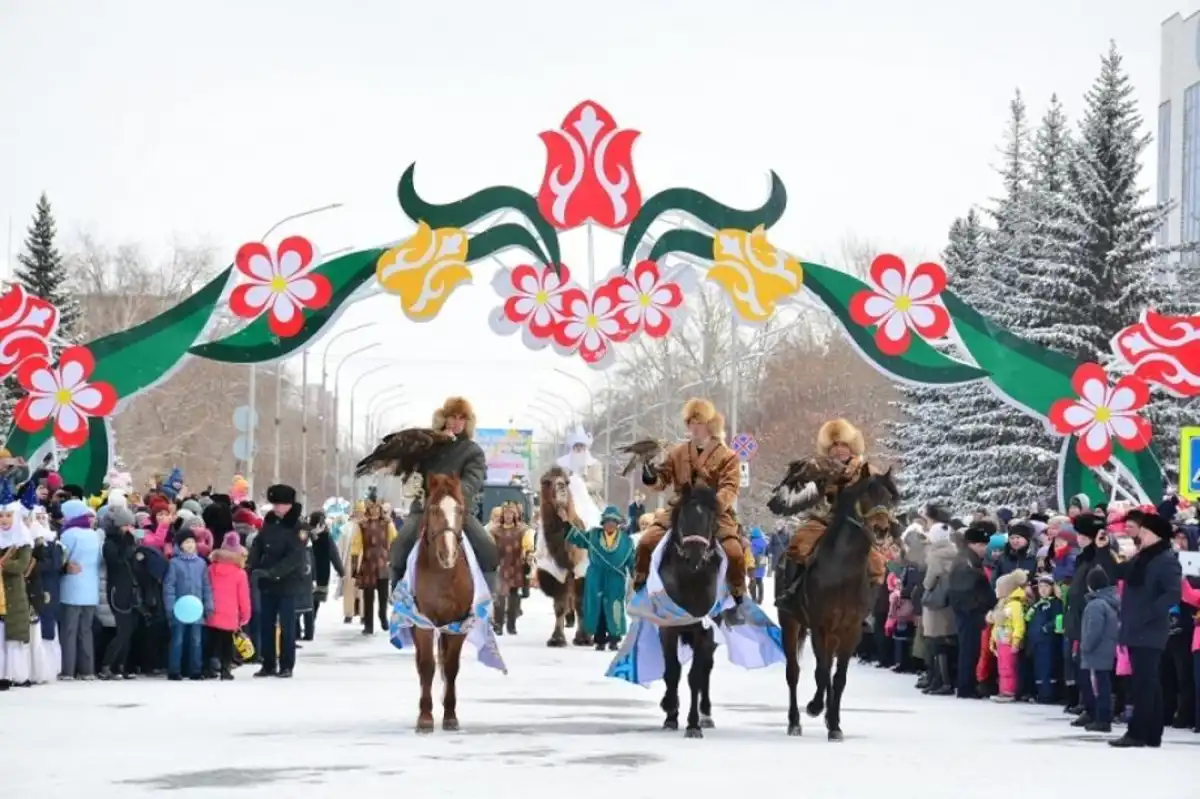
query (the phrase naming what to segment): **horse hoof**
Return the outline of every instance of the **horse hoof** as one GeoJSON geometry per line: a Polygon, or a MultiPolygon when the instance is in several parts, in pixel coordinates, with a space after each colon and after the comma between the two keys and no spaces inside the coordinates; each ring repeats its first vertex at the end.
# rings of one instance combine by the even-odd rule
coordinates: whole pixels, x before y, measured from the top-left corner
{"type": "Polygon", "coordinates": [[[821,715],[824,710],[824,705],[820,702],[811,702],[806,705],[806,712],[809,717],[816,717],[821,715]]]}
{"type": "Polygon", "coordinates": [[[715,726],[712,717],[707,715],[701,715],[699,721],[699,725],[701,729],[713,729],[715,726]]]}
{"type": "Polygon", "coordinates": [[[426,735],[432,733],[434,730],[434,722],[432,718],[420,718],[417,723],[416,728],[417,735],[426,735]]]}
{"type": "Polygon", "coordinates": [[[567,645],[565,640],[561,639],[552,638],[547,641],[547,646],[553,648],[559,648],[564,647],[567,645]]]}
{"type": "Polygon", "coordinates": [[[833,742],[841,742],[845,739],[841,730],[829,730],[828,733],[828,741],[833,742]]]}
{"type": "Polygon", "coordinates": [[[694,728],[688,727],[685,732],[685,738],[692,739],[699,739],[704,737],[702,730],[699,728],[694,728]]]}
{"type": "Polygon", "coordinates": [[[798,724],[793,725],[789,725],[787,734],[791,737],[802,737],[802,727],[798,724]]]}
{"type": "Polygon", "coordinates": [[[444,718],[443,721],[442,727],[444,731],[455,732],[459,730],[459,721],[455,718],[444,718]]]}
{"type": "Polygon", "coordinates": [[[678,719],[666,719],[663,724],[663,729],[669,731],[678,731],[679,727],[678,719]]]}

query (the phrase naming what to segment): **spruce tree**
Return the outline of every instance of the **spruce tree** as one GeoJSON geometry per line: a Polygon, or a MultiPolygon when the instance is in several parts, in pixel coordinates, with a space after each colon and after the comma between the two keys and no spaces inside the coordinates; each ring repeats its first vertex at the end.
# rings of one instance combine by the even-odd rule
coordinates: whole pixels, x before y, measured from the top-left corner
{"type": "MultiPolygon", "coordinates": [[[[15,271],[15,278],[27,291],[53,304],[59,310],[59,324],[56,336],[59,342],[74,342],[76,329],[80,316],[79,304],[69,286],[65,261],[56,246],[56,228],[49,200],[44,192],[40,197],[25,239],[23,251],[18,255],[18,265],[15,271]]],[[[25,393],[14,376],[4,381],[0,397],[0,430],[7,430],[11,426],[12,412],[17,400],[25,393]]],[[[52,357],[56,357],[61,346],[52,346],[52,357]]]]}
{"type": "MultiPolygon", "coordinates": [[[[901,399],[895,403],[901,416],[891,424],[888,448],[905,456],[900,477],[905,499],[922,508],[932,502],[944,503],[953,501],[950,483],[955,458],[949,443],[949,433],[956,422],[951,392],[961,391],[962,387],[931,386],[911,384],[898,387],[901,399]]],[[[973,210],[964,218],[956,219],[950,228],[947,246],[943,253],[943,264],[949,278],[951,289],[957,290],[960,281],[966,281],[975,270],[980,256],[982,230],[977,213],[973,210]]],[[[951,357],[955,357],[952,344],[940,343],[934,347],[951,357]]]]}
{"type": "MultiPolygon", "coordinates": [[[[954,421],[947,436],[950,454],[946,486],[958,507],[1013,505],[1044,499],[1054,486],[1057,453],[1042,423],[1002,400],[985,384],[978,383],[952,389],[950,398],[954,421]]],[[[1031,314],[1027,296],[1020,290],[1021,278],[1036,258],[1031,220],[1033,151],[1024,103],[1019,92],[1011,103],[1000,172],[1005,192],[988,212],[994,227],[978,235],[979,258],[958,267],[955,283],[959,295],[981,313],[1019,335],[1031,314]]]]}
{"type": "Polygon", "coordinates": [[[68,276],[64,260],[56,245],[56,227],[48,197],[43,193],[40,197],[24,243],[24,251],[18,255],[18,266],[15,272],[16,279],[31,293],[53,304],[60,311],[58,337],[65,341],[74,341],[80,314],[80,307],[69,285],[68,276]]]}
{"type": "MultiPolygon", "coordinates": [[[[1100,75],[1085,96],[1085,107],[1070,173],[1071,187],[1077,201],[1080,270],[1095,276],[1093,353],[1103,362],[1110,354],[1110,339],[1121,329],[1137,320],[1142,310],[1149,306],[1176,313],[1197,313],[1197,304],[1182,292],[1168,292],[1169,282],[1163,282],[1167,259],[1184,248],[1156,246],[1155,238],[1172,205],[1146,202],[1147,189],[1140,185],[1141,156],[1151,142],[1151,135],[1143,130],[1144,120],[1137,111],[1134,90],[1114,43],[1102,59],[1100,75]]],[[[1178,431],[1188,406],[1157,391],[1149,416],[1155,427],[1154,452],[1169,477],[1177,468],[1178,431]]],[[[1181,284],[1190,288],[1195,285],[1185,278],[1181,284]]],[[[1146,486],[1153,498],[1157,487],[1146,486]]],[[[1191,263],[1185,258],[1185,270],[1191,263]]]]}

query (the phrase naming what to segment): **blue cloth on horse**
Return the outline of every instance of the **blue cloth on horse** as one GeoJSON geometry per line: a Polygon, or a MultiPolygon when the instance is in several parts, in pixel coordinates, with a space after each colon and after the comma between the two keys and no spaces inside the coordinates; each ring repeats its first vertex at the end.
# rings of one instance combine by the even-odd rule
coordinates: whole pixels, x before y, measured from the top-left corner
{"type": "Polygon", "coordinates": [[[435,629],[438,635],[465,635],[468,643],[475,647],[479,661],[484,665],[508,674],[490,620],[492,608],[492,597],[469,542],[464,536],[461,547],[467,558],[474,586],[474,595],[472,609],[465,618],[437,627],[417,609],[415,597],[416,560],[422,545],[419,541],[410,554],[405,578],[396,585],[391,597],[392,608],[389,627],[389,636],[392,644],[399,649],[413,648],[412,628],[435,629]]]}
{"type": "MultiPolygon", "coordinates": [[[[659,629],[664,626],[685,626],[697,623],[713,626],[717,643],[726,645],[730,661],[735,665],[748,669],[757,669],[785,661],[780,628],[760,607],[747,597],[741,602],[745,623],[731,626],[724,622],[718,624],[711,618],[735,603],[728,593],[725,578],[727,563],[723,550],[719,549],[721,564],[716,580],[718,588],[715,602],[707,616],[697,619],[675,603],[666,593],[658,572],[664,546],[670,537],[665,536],[652,554],[651,567],[645,587],[631,595],[627,601],[627,612],[634,619],[618,653],[607,669],[606,676],[647,687],[664,676],[665,669],[659,629]]],[[[682,665],[690,662],[692,649],[680,640],[679,659],[682,665]]]]}

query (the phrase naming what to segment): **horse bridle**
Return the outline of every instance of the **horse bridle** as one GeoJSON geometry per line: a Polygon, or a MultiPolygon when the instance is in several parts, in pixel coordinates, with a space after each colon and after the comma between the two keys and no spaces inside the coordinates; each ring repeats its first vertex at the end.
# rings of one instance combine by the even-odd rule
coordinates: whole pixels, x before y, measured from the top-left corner
{"type": "MultiPolygon", "coordinates": [[[[465,517],[464,522],[455,533],[458,544],[455,550],[453,563],[457,563],[463,552],[463,543],[465,532],[465,517]]],[[[429,510],[427,509],[422,515],[420,534],[420,540],[432,546],[433,542],[427,538],[430,528],[428,522],[428,518],[429,510]]],[[[444,530],[437,535],[441,535],[450,530],[444,530]]]]}

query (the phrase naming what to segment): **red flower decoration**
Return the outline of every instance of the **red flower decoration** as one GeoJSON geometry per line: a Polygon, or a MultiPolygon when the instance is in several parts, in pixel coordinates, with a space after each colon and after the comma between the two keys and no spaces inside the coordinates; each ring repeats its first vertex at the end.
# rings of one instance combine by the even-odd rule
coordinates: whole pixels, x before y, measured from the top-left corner
{"type": "Polygon", "coordinates": [[[933,263],[921,263],[910,275],[902,259],[894,255],[882,254],[870,266],[870,278],[876,290],[862,290],[852,297],[849,308],[851,318],[857,324],[864,326],[876,325],[875,343],[885,355],[896,356],[905,353],[911,344],[910,328],[926,339],[937,339],[945,336],[950,330],[950,314],[938,303],[938,297],[948,283],[943,267],[933,263]]]}
{"type": "Polygon", "coordinates": [[[571,287],[569,269],[561,265],[557,275],[552,267],[523,264],[509,270],[499,270],[492,280],[493,287],[505,302],[494,311],[489,320],[492,328],[498,335],[509,335],[520,330],[526,347],[535,350],[542,349],[552,341],[556,330],[564,318],[564,292],[571,287]]]}
{"type": "Polygon", "coordinates": [[[1111,342],[1113,350],[1132,366],[1135,375],[1162,388],[1174,396],[1183,398],[1200,396],[1200,316],[1167,316],[1148,309],[1142,312],[1140,321],[1119,331],[1111,342]]]}
{"type": "Polygon", "coordinates": [[[1050,408],[1049,419],[1054,429],[1061,434],[1077,436],[1076,451],[1081,462],[1087,467],[1099,467],[1108,462],[1113,453],[1112,440],[1113,436],[1127,451],[1138,452],[1150,443],[1152,428],[1137,412],[1145,407],[1149,400],[1149,387],[1140,377],[1126,375],[1110,387],[1107,373],[1096,362],[1079,365],[1072,378],[1072,386],[1078,397],[1058,399],[1050,408]]]}
{"type": "Polygon", "coordinates": [[[635,330],[639,328],[652,338],[663,338],[670,332],[672,321],[672,313],[683,304],[683,291],[677,283],[663,280],[658,266],[654,261],[647,260],[637,263],[631,274],[614,277],[607,284],[607,289],[615,295],[618,305],[618,312],[625,326],[635,330]]]}
{"type": "Polygon", "coordinates": [[[53,435],[58,444],[66,448],[74,448],[84,445],[88,436],[88,419],[92,417],[106,417],[114,412],[117,402],[116,390],[107,382],[87,382],[95,367],[94,357],[86,347],[76,346],[63,350],[58,365],[50,366],[44,358],[35,358],[24,361],[18,370],[18,381],[29,392],[19,400],[14,410],[14,421],[19,429],[32,433],[39,432],[52,418],[54,422],[53,435]]]}
{"type": "Polygon", "coordinates": [[[323,275],[312,273],[316,258],[313,244],[303,237],[293,236],[281,241],[274,256],[262,242],[252,242],[242,245],[235,258],[235,266],[248,280],[235,288],[229,300],[230,309],[239,317],[253,319],[268,309],[268,326],[275,335],[284,338],[295,336],[304,328],[303,309],[320,310],[332,300],[332,288],[329,280],[323,275]]]}
{"type": "Polygon", "coordinates": [[[49,340],[56,332],[59,320],[59,313],[56,307],[42,298],[29,294],[21,284],[15,284],[0,297],[0,379],[10,377],[25,360],[35,357],[49,359],[51,351],[49,340]]]}
{"type": "Polygon", "coordinates": [[[566,115],[559,130],[545,131],[539,135],[547,147],[547,165],[537,199],[542,215],[557,229],[571,229],[591,220],[606,228],[614,229],[626,226],[641,208],[642,198],[633,169],[631,157],[633,145],[640,133],[634,130],[620,129],[608,111],[594,101],[583,101],[566,115]]]}
{"type": "Polygon", "coordinates": [[[622,316],[616,295],[614,283],[610,281],[589,294],[581,289],[573,287],[564,292],[563,298],[565,317],[554,333],[554,340],[559,349],[566,353],[578,351],[583,360],[590,365],[603,365],[611,351],[609,344],[625,341],[636,331],[636,327],[629,325],[622,316]]]}

